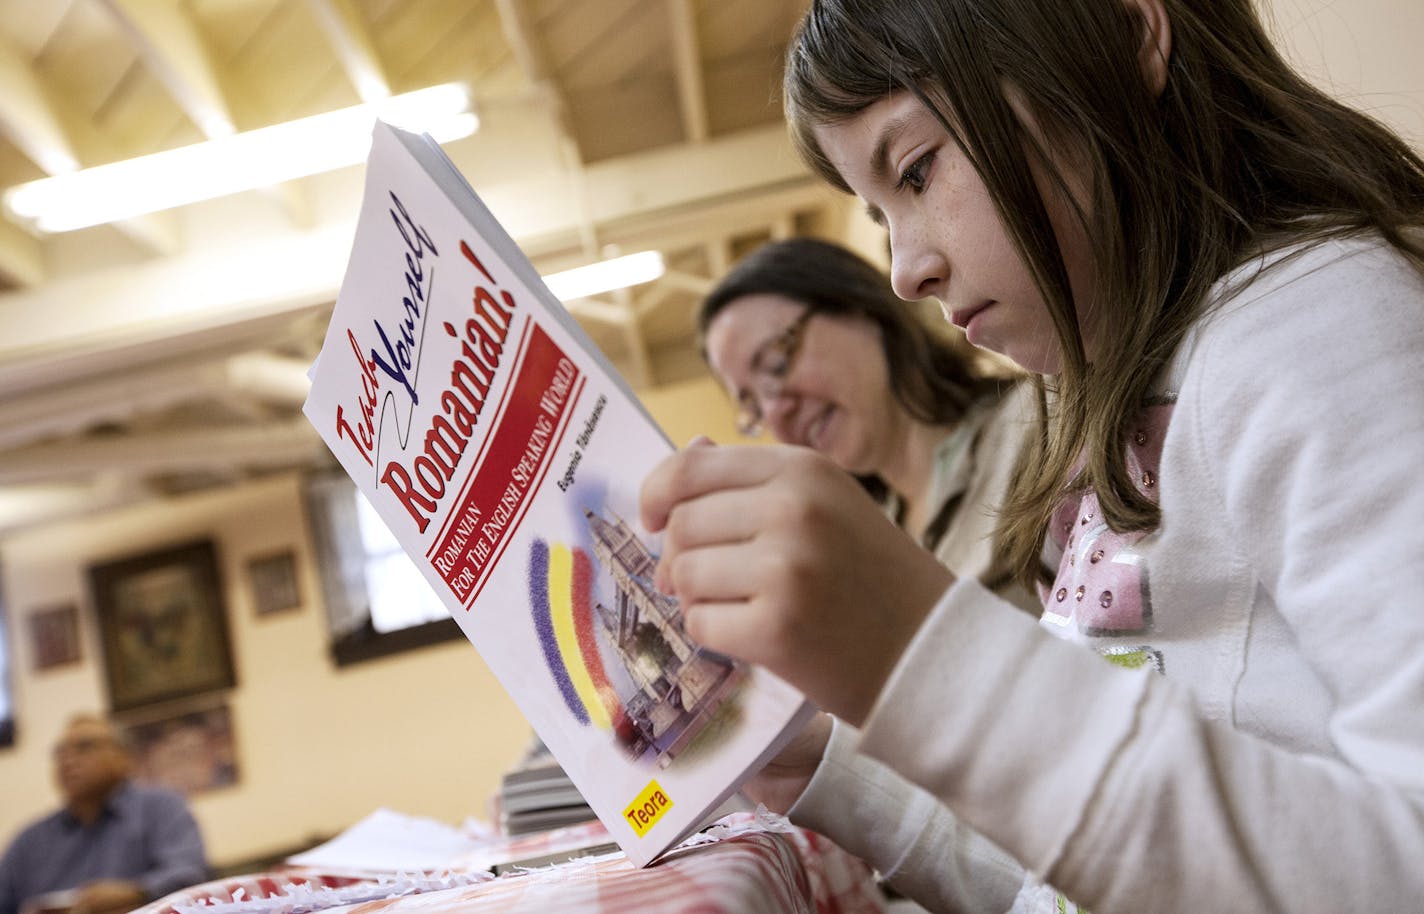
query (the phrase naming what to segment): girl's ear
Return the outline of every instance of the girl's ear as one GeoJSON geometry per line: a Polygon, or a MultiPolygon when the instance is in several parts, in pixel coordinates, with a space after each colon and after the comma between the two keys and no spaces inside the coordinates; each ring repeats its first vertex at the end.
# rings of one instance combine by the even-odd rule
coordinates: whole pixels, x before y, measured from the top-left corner
{"type": "Polygon", "coordinates": [[[1171,50],[1171,22],[1163,0],[1125,0],[1129,8],[1137,13],[1142,29],[1139,60],[1145,82],[1154,96],[1160,96],[1165,86],[1171,50]]]}

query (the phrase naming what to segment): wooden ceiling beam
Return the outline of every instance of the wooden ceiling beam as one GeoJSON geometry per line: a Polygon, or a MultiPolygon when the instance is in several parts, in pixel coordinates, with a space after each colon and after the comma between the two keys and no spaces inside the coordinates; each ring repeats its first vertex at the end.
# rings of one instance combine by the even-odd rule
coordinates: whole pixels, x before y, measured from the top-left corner
{"type": "MultiPolygon", "coordinates": [[[[168,0],[100,0],[120,30],[130,41],[150,72],[159,80],[191,121],[209,138],[231,135],[236,129],[213,63],[194,21],[179,5],[168,0]]],[[[180,234],[171,214],[155,213],[114,223],[115,229],[150,252],[162,255],[173,255],[181,248],[180,234]]]]}
{"type": "MultiPolygon", "coordinates": [[[[47,175],[76,171],[80,166],[79,159],[55,109],[48,99],[40,80],[29,63],[10,44],[0,42],[0,131],[47,175]]],[[[4,222],[0,227],[0,269],[11,282],[20,287],[30,287],[41,283],[46,277],[40,245],[34,236],[10,222],[4,222]]]]}
{"type": "Polygon", "coordinates": [[[731,247],[728,237],[720,236],[706,242],[705,248],[710,276],[721,278],[731,267],[731,247]]]}
{"type": "Polygon", "coordinates": [[[541,46],[536,42],[537,29],[523,0],[494,0],[503,33],[518,66],[530,83],[545,96],[562,138],[562,148],[571,169],[577,169],[582,164],[582,155],[573,126],[564,92],[557,82],[541,46]]]}
{"type": "Polygon", "coordinates": [[[188,361],[181,364],[121,373],[52,388],[15,398],[0,406],[0,448],[10,449],[30,445],[47,439],[76,434],[101,423],[129,421],[140,415],[157,412],[221,390],[223,378],[222,366],[188,361]]]}
{"type": "Polygon", "coordinates": [[[47,278],[40,243],[34,236],[8,221],[0,220],[0,271],[15,287],[26,288],[37,285],[47,278]]]}
{"type": "Polygon", "coordinates": [[[655,281],[634,298],[633,311],[637,319],[642,320],[655,311],[665,302],[672,298],[675,289],[655,281]]]}
{"type": "Polygon", "coordinates": [[[210,138],[230,135],[236,131],[226,98],[221,88],[215,67],[195,23],[181,6],[168,0],[100,0],[129,38],[150,70],[204,135],[210,138]]]}
{"type": "Polygon", "coordinates": [[[634,389],[645,389],[654,386],[656,379],[645,334],[638,316],[632,290],[626,287],[612,292],[614,301],[629,314],[629,318],[621,328],[627,354],[627,368],[625,373],[634,389]]]}
{"type": "Polygon", "coordinates": [[[675,77],[685,138],[688,142],[701,143],[707,140],[709,133],[706,97],[693,0],[666,0],[672,37],[675,77]]]}
{"type": "Polygon", "coordinates": [[[634,320],[634,312],[624,304],[609,302],[594,298],[580,298],[570,300],[564,304],[569,313],[577,318],[590,320],[614,326],[624,327],[634,320]]]}
{"type": "Polygon", "coordinates": [[[123,423],[188,402],[210,400],[294,409],[300,408],[309,390],[309,360],[289,358],[268,352],[245,352],[225,360],[209,355],[174,362],[167,360],[116,372],[54,385],[0,402],[0,448],[8,449],[30,445],[47,439],[77,434],[102,423],[123,423]]]}
{"type": "Polygon", "coordinates": [[[180,472],[229,472],[235,467],[250,469],[273,469],[305,464],[315,466],[323,461],[326,450],[313,426],[303,416],[260,425],[239,427],[194,428],[91,439],[78,448],[72,441],[49,442],[8,451],[0,473],[0,486],[28,485],[94,478],[97,474],[114,472],[145,475],[180,472]]]}
{"type": "Polygon", "coordinates": [[[695,296],[703,296],[710,292],[714,283],[712,279],[677,270],[667,270],[659,281],[668,287],[691,293],[695,296]]]}
{"type": "Polygon", "coordinates": [[[47,97],[40,80],[29,62],[7,43],[0,42],[0,128],[8,139],[47,174],[59,174],[77,170],[81,163],[56,111],[47,97]]]}
{"type": "MultiPolygon", "coordinates": [[[[201,132],[210,140],[234,134],[236,130],[227,98],[221,87],[216,66],[193,19],[170,0],[101,0],[151,71],[201,132]]],[[[120,224],[121,231],[156,251],[171,254],[177,247],[177,232],[161,215],[158,219],[130,220],[120,224]]],[[[296,227],[311,227],[310,203],[295,181],[280,185],[260,190],[276,203],[296,227]]]]}
{"type": "Polygon", "coordinates": [[[157,212],[120,221],[112,224],[116,230],[151,253],[168,257],[179,253],[182,247],[181,234],[177,226],[177,222],[172,212],[157,212]]]}
{"type": "Polygon", "coordinates": [[[495,0],[495,5],[504,35],[517,64],[531,84],[537,85],[552,77],[542,50],[535,43],[535,26],[522,0],[495,0]]]}
{"type": "Polygon", "coordinates": [[[390,82],[375,45],[369,25],[350,0],[308,0],[308,4],[314,13],[363,103],[387,98],[391,93],[390,82]]]}
{"type": "MultiPolygon", "coordinates": [[[[73,141],[62,125],[65,121],[56,105],[49,101],[38,77],[31,67],[11,49],[0,44],[0,128],[11,142],[47,175],[67,174],[83,166],[73,141]]],[[[21,222],[12,219],[0,232],[0,270],[21,288],[37,285],[47,278],[39,243],[30,233],[34,230],[18,231],[21,222]]],[[[113,227],[150,254],[170,255],[179,249],[178,234],[172,220],[161,213],[122,221],[113,227]]],[[[100,161],[123,157],[115,154],[100,161]]]]}

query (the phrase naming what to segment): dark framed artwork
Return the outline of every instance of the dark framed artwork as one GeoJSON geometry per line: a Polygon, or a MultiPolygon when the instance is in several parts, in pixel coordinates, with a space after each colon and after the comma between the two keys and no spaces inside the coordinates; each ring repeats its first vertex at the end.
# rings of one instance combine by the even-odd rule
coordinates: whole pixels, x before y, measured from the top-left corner
{"type": "Polygon", "coordinates": [[[158,718],[150,718],[122,726],[133,755],[135,776],[147,782],[159,784],[189,795],[236,784],[239,779],[230,710],[224,703],[214,706],[173,712],[158,718]]]}
{"type": "Polygon", "coordinates": [[[224,601],[213,542],[205,540],[91,566],[89,572],[103,650],[111,708],[118,711],[232,687],[235,679],[224,601]]]}
{"type": "Polygon", "coordinates": [[[77,605],[65,604],[37,610],[29,615],[28,623],[34,670],[41,671],[78,662],[82,657],[77,605]]]}
{"type": "Polygon", "coordinates": [[[263,615],[299,608],[301,603],[297,580],[295,555],[290,549],[250,559],[247,564],[248,580],[256,614],[263,615]]]}

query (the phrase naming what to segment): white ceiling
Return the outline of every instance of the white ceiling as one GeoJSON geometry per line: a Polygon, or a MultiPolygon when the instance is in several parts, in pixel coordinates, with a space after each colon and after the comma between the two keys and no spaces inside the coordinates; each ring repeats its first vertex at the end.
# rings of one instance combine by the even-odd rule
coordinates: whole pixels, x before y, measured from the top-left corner
{"type": "MultiPolygon", "coordinates": [[[[200,141],[229,124],[239,132],[359,103],[358,86],[375,83],[396,94],[457,79],[471,86],[482,125],[476,136],[448,144],[447,151],[544,273],[643,248],[662,250],[672,269],[661,281],[569,306],[637,388],[677,383],[702,371],[691,336],[691,309],[735,255],[767,238],[808,231],[837,236],[847,216],[845,204],[808,177],[789,149],[779,103],[781,57],[804,0],[0,0],[0,186],[6,187],[75,165],[83,167],[200,141]]],[[[306,376],[344,268],[361,187],[357,167],[111,225],[41,238],[0,220],[0,532],[33,520],[325,462],[329,457],[299,412],[306,376]]]]}

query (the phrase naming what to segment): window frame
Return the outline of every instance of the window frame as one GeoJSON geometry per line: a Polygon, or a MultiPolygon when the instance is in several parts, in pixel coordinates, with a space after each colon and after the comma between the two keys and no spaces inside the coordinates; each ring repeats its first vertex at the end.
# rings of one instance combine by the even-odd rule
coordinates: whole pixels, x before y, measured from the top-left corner
{"type": "Polygon", "coordinates": [[[361,497],[352,479],[340,469],[309,474],[304,487],[309,529],[326,613],[330,656],[339,668],[444,643],[465,637],[457,622],[449,616],[387,632],[377,631],[372,619],[369,591],[364,578],[367,563],[373,559],[362,540],[356,499],[361,497]]]}

